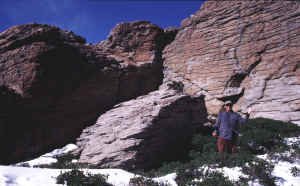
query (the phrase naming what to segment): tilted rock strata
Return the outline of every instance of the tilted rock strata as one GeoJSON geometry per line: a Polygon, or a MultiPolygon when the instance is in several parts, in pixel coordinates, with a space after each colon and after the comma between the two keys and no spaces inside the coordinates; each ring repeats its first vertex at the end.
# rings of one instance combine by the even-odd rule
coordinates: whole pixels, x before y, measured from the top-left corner
{"type": "Polygon", "coordinates": [[[209,113],[217,113],[224,100],[232,99],[236,103],[233,110],[244,112],[251,107],[253,111],[252,117],[264,117],[294,122],[300,124],[300,109],[299,105],[300,97],[300,48],[299,44],[300,38],[300,3],[296,1],[207,1],[192,17],[182,21],[181,27],[174,41],[164,49],[165,82],[171,81],[182,81],[185,86],[185,92],[193,96],[195,95],[204,94],[209,113]]]}
{"type": "Polygon", "coordinates": [[[13,27],[5,31],[0,34],[0,75],[1,97],[2,100],[9,98],[10,102],[1,102],[1,121],[2,129],[0,138],[2,143],[9,141],[9,145],[5,144],[1,156],[1,163],[5,163],[16,160],[16,158],[25,158],[29,155],[33,155],[36,152],[48,150],[50,144],[54,144],[60,142],[64,132],[57,130],[58,126],[64,128],[63,124],[52,117],[58,113],[60,118],[64,118],[62,113],[59,113],[57,108],[65,109],[62,103],[58,104],[65,93],[71,93],[73,88],[79,84],[83,62],[82,58],[75,46],[81,45],[85,42],[83,38],[77,36],[70,32],[63,31],[57,28],[33,23],[33,24],[24,25],[13,27]],[[48,139],[49,135],[53,137],[48,139]]]}
{"type": "MultiPolygon", "coordinates": [[[[1,141],[11,141],[10,145],[6,145],[0,158],[0,163],[9,163],[35,156],[61,145],[74,141],[80,134],[81,130],[95,121],[99,115],[121,101],[125,101],[147,93],[157,89],[162,82],[162,64],[161,53],[164,44],[156,38],[168,38],[167,34],[156,26],[158,31],[154,33],[150,30],[151,36],[144,39],[139,38],[139,44],[145,42],[154,52],[153,59],[139,65],[117,60],[116,54],[110,54],[108,50],[101,49],[95,45],[86,45],[84,39],[71,32],[63,31],[56,27],[33,23],[14,27],[0,33],[0,75],[1,99],[5,101],[8,97],[10,101],[1,104],[1,113],[0,118],[2,130],[0,134],[1,141]]],[[[154,25],[140,22],[144,26],[150,25],[150,29],[154,29],[154,25]]],[[[121,43],[132,42],[128,37],[125,42],[118,38],[121,43]]],[[[131,49],[139,56],[139,51],[135,48],[131,49]]],[[[106,43],[114,42],[113,39],[106,43]]]]}
{"type": "Polygon", "coordinates": [[[121,23],[117,24],[110,32],[108,39],[101,42],[96,45],[99,51],[107,54],[108,56],[113,57],[119,61],[124,62],[124,65],[133,64],[138,66],[147,63],[151,63],[156,60],[161,60],[159,59],[155,59],[159,56],[157,54],[162,52],[163,47],[173,40],[174,34],[171,33],[176,33],[176,29],[170,30],[164,30],[159,27],[158,26],[147,21],[134,21],[136,22],[121,23]]]}
{"type": "Polygon", "coordinates": [[[85,129],[78,140],[77,145],[80,146],[81,154],[79,162],[82,162],[100,165],[102,167],[121,167],[128,170],[133,169],[150,169],[161,165],[161,162],[174,160],[178,159],[186,153],[190,138],[195,131],[195,127],[200,126],[206,121],[206,110],[203,97],[195,98],[181,94],[177,94],[175,91],[162,88],[160,90],[149,93],[149,94],[117,105],[112,109],[100,116],[95,124],[85,129]]]}
{"type": "MultiPolygon", "coordinates": [[[[37,63],[39,56],[44,55],[58,48],[62,51],[64,49],[69,52],[74,49],[71,46],[85,43],[84,39],[70,32],[63,31],[56,27],[50,27],[46,25],[41,25],[33,23],[30,24],[13,27],[1,33],[0,34],[0,52],[1,56],[0,61],[0,73],[1,71],[0,85],[5,86],[13,90],[18,94],[25,97],[35,93],[29,92],[34,84],[34,80],[43,72],[38,72],[38,70],[43,71],[39,69],[42,64],[37,63]]],[[[57,61],[52,61],[53,65],[57,61]]]]}

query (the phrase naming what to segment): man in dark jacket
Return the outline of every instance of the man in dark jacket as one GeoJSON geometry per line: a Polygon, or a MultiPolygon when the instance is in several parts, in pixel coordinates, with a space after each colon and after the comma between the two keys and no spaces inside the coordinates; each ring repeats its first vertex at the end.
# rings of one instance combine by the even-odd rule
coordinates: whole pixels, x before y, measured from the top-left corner
{"type": "Polygon", "coordinates": [[[238,114],[232,111],[232,102],[230,101],[226,101],[224,106],[225,110],[225,111],[219,113],[214,129],[213,136],[217,136],[217,130],[219,131],[218,144],[218,151],[221,153],[225,152],[230,153],[235,153],[236,151],[238,132],[238,127],[246,122],[249,117],[249,115],[251,112],[251,110],[248,110],[248,112],[246,116],[246,118],[243,118],[238,114]]]}

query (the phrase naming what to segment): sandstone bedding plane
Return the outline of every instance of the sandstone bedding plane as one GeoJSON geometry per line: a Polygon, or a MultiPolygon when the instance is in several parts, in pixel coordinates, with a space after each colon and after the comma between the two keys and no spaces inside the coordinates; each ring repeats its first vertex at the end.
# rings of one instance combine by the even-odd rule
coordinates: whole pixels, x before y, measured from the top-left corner
{"type": "Polygon", "coordinates": [[[250,107],[253,112],[250,117],[266,117],[300,124],[300,1],[272,1],[260,0],[258,1],[208,1],[192,16],[183,20],[180,27],[163,29],[149,22],[139,21],[117,24],[106,40],[94,45],[86,44],[84,38],[58,28],[34,23],[14,27],[0,33],[0,53],[1,117],[0,143],[6,153],[0,155],[0,163],[9,163],[35,156],[61,144],[77,140],[80,151],[80,161],[95,164],[104,167],[122,167],[126,169],[147,168],[177,157],[163,156],[167,151],[177,153],[174,143],[183,148],[186,143],[180,143],[180,139],[189,139],[195,127],[202,126],[207,120],[208,115],[217,114],[225,100],[234,101],[234,110],[243,113],[250,107]]]}

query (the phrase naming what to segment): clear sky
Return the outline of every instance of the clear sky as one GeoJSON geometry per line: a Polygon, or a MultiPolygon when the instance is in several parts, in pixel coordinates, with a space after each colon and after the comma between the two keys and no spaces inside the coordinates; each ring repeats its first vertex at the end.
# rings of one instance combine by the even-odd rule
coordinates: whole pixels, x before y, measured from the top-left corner
{"type": "Polygon", "coordinates": [[[126,22],[140,20],[150,21],[155,24],[163,28],[170,26],[179,26],[182,20],[199,10],[204,0],[0,0],[0,32],[1,32],[12,26],[34,22],[38,23],[54,25],[66,30],[72,30],[73,32],[86,38],[88,43],[96,43],[106,39],[111,29],[117,24],[121,22],[126,22]]]}

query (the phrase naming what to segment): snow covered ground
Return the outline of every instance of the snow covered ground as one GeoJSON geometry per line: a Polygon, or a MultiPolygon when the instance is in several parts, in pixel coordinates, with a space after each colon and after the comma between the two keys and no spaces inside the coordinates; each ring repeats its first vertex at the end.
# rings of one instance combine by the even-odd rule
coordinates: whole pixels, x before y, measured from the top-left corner
{"type": "MultiPolygon", "coordinates": [[[[66,153],[77,148],[75,145],[71,144],[61,149],[57,149],[38,158],[33,160],[12,166],[0,166],[0,186],[58,186],[61,184],[56,184],[56,178],[60,173],[68,170],[36,168],[32,168],[33,166],[41,164],[49,164],[57,161],[54,156],[64,153],[66,153]],[[28,165],[30,167],[17,167],[21,165],[28,165]]],[[[300,161],[296,161],[296,163],[292,163],[281,161],[279,161],[275,166],[273,173],[273,175],[279,178],[276,184],[279,186],[300,186],[300,176],[296,177],[292,176],[290,169],[295,166],[300,169],[300,161]]],[[[95,174],[101,174],[108,175],[108,179],[107,181],[115,186],[124,186],[128,185],[130,179],[138,175],[119,169],[93,169],[87,170],[83,170],[95,174]]],[[[230,168],[225,167],[221,169],[216,170],[221,171],[231,179],[236,181],[242,174],[240,167],[230,168]]],[[[154,178],[155,181],[162,182],[166,182],[173,186],[177,186],[175,180],[177,174],[173,173],[162,177],[154,178]]],[[[300,141],[300,137],[295,138],[291,138],[287,139],[287,144],[291,144],[300,141]]],[[[259,186],[259,183],[251,183],[251,186],[259,186]]],[[[259,156],[259,158],[267,159],[267,156],[259,156]]]]}
{"type": "Polygon", "coordinates": [[[28,161],[24,162],[22,162],[15,165],[20,166],[24,166],[33,167],[37,165],[42,165],[49,164],[57,162],[57,159],[54,157],[58,155],[67,153],[78,148],[77,146],[73,144],[68,144],[70,145],[67,145],[61,149],[56,149],[49,153],[43,155],[33,160],[28,161]]]}

